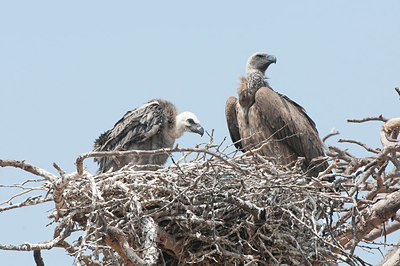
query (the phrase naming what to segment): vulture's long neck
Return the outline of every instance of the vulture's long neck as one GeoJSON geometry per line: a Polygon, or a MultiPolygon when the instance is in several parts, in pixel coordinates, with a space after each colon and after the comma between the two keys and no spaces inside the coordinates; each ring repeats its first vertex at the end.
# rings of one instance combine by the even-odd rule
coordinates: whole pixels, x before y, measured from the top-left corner
{"type": "Polygon", "coordinates": [[[264,73],[261,71],[257,69],[252,69],[247,71],[247,76],[248,82],[247,86],[250,94],[252,94],[254,98],[254,96],[258,89],[260,89],[260,88],[268,85],[268,84],[265,79],[264,73]]]}
{"type": "Polygon", "coordinates": [[[247,82],[239,87],[238,91],[239,97],[239,102],[242,108],[246,122],[249,123],[248,115],[250,108],[255,102],[255,94],[260,88],[268,85],[265,79],[264,73],[261,71],[256,69],[246,70],[247,74],[247,79],[241,80],[247,82]]]}

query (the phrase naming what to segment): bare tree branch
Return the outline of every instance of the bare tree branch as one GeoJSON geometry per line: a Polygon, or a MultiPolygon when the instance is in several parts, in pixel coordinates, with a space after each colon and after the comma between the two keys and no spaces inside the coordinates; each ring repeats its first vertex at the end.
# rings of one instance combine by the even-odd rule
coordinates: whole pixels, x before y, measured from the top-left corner
{"type": "Polygon", "coordinates": [[[326,142],[327,139],[333,136],[341,134],[338,132],[340,131],[336,131],[334,130],[336,129],[332,128],[329,134],[322,138],[322,141],[325,142],[326,142]]]}
{"type": "MultiPolygon", "coordinates": [[[[363,240],[368,241],[372,241],[382,236],[385,236],[386,234],[390,234],[400,229],[400,222],[398,221],[394,221],[387,225],[382,224],[381,226],[377,227],[374,229],[363,238],[363,240]]],[[[396,216],[398,220],[400,217],[399,213],[398,215],[397,213],[396,216]]]]}
{"type": "Polygon", "coordinates": [[[117,251],[119,255],[123,257],[128,264],[129,265],[146,265],[146,261],[142,260],[131,247],[130,247],[126,237],[122,230],[114,227],[107,227],[106,232],[105,238],[105,242],[116,251],[117,251]]]}
{"type": "Polygon", "coordinates": [[[22,202],[17,204],[8,205],[3,207],[0,207],[0,213],[4,211],[7,211],[13,209],[21,208],[21,207],[37,205],[45,202],[49,202],[53,200],[53,198],[49,197],[42,199],[41,200],[41,196],[36,196],[34,197],[30,197],[26,199],[22,202]]]}
{"type": "Polygon", "coordinates": [[[1,167],[5,167],[10,166],[15,168],[19,168],[23,170],[31,173],[35,175],[43,177],[49,181],[51,182],[56,180],[58,178],[51,173],[45,170],[32,165],[33,164],[26,163],[25,161],[7,160],[1,160],[0,158],[0,165],[1,167]]]}
{"type": "Polygon", "coordinates": [[[379,150],[375,150],[369,147],[365,144],[358,141],[346,139],[339,139],[338,142],[343,143],[353,143],[358,145],[362,147],[368,151],[372,153],[376,153],[375,154],[379,153],[379,150]]]}
{"type": "Polygon", "coordinates": [[[63,240],[71,234],[72,227],[72,223],[65,228],[65,229],[64,233],[53,239],[53,240],[40,243],[33,244],[31,243],[26,243],[19,245],[8,245],[0,244],[0,249],[5,250],[26,251],[49,249],[50,249],[56,246],[59,242],[63,240]]]}
{"type": "Polygon", "coordinates": [[[348,225],[342,234],[339,235],[337,239],[342,246],[348,246],[348,243],[353,240],[358,241],[362,239],[370,232],[375,228],[394,216],[396,212],[400,209],[400,191],[397,191],[387,196],[387,198],[379,201],[368,209],[361,213],[360,221],[357,223],[355,228],[352,228],[351,225],[348,225]],[[353,239],[354,233],[357,237],[357,239],[353,239]]]}
{"type": "Polygon", "coordinates": [[[348,119],[347,122],[356,123],[361,123],[369,121],[380,121],[385,122],[389,120],[381,115],[377,116],[379,117],[368,117],[360,119],[348,119]]]}

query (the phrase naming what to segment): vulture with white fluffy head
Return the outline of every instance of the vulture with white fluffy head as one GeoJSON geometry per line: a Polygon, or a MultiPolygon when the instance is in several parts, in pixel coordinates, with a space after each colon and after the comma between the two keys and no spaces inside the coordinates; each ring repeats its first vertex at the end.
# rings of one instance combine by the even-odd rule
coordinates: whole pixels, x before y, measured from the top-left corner
{"type": "Polygon", "coordinates": [[[321,171],[325,170],[328,165],[326,161],[315,164],[311,162],[315,158],[324,156],[324,152],[322,148],[322,142],[319,137],[315,124],[302,107],[287,97],[274,91],[267,82],[264,74],[269,65],[276,62],[275,56],[270,55],[263,53],[255,53],[247,60],[246,70],[247,78],[241,76],[237,92],[240,99],[231,96],[227,99],[225,108],[226,118],[231,138],[237,148],[243,152],[251,150],[257,151],[259,154],[270,157],[282,164],[289,164],[298,160],[299,157],[304,157],[303,169],[309,176],[316,176],[321,171]]]}
{"type": "MultiPolygon", "coordinates": [[[[128,112],[115,124],[113,128],[100,135],[100,136],[95,142],[93,151],[115,151],[138,150],[153,150],[165,148],[172,148],[176,139],[182,136],[184,132],[191,132],[203,135],[204,130],[196,116],[192,113],[188,112],[179,113],[176,107],[168,101],[161,99],[152,99],[142,106],[128,112]]],[[[134,156],[136,155],[107,157],[101,157],[93,159],[99,164],[99,172],[115,171],[130,163],[134,165],[161,165],[165,163],[168,158],[168,154],[157,154],[159,155],[134,156]]]]}

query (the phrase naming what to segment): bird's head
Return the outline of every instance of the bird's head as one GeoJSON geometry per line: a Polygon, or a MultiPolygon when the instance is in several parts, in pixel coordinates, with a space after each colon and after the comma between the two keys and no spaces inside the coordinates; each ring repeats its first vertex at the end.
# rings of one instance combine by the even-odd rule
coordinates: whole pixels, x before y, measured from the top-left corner
{"type": "Polygon", "coordinates": [[[248,74],[255,70],[262,71],[260,72],[265,73],[266,70],[270,64],[275,63],[276,63],[276,57],[272,55],[269,55],[265,53],[256,53],[251,56],[250,57],[247,62],[246,69],[247,74],[248,74]]]}
{"type": "Polygon", "coordinates": [[[204,132],[204,130],[200,123],[200,122],[197,117],[193,113],[189,112],[182,112],[176,116],[175,135],[177,138],[182,136],[184,132],[189,132],[196,133],[202,136],[203,136],[204,132]]]}

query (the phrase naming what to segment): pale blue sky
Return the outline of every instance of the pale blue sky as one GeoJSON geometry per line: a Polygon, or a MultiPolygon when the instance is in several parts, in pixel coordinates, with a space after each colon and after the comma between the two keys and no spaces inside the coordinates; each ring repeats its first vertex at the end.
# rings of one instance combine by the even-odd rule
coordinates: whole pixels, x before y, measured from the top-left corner
{"type": "MultiPolygon", "coordinates": [[[[266,52],[277,56],[277,64],[270,67],[267,72],[271,87],[303,105],[316,123],[321,136],[325,136],[333,128],[339,130],[342,138],[357,139],[373,147],[379,147],[379,129],[382,123],[374,122],[360,125],[348,124],[345,119],[382,115],[389,117],[397,117],[400,103],[394,88],[400,85],[400,1],[327,1],[203,1],[196,3],[188,1],[44,1],[1,1],[0,6],[0,121],[2,128],[0,135],[0,158],[24,160],[56,173],[52,166],[53,161],[68,172],[74,171],[74,161],[78,155],[91,150],[93,141],[102,132],[109,129],[126,111],[134,108],[155,97],[165,98],[175,103],[179,110],[195,112],[207,131],[215,130],[215,139],[219,143],[228,133],[224,116],[224,105],[227,97],[235,95],[238,77],[244,74],[246,60],[253,52],[266,52]]],[[[0,213],[0,242],[17,244],[50,240],[53,232],[46,218],[53,205],[48,204],[41,207],[30,207],[21,212],[17,211],[0,213]]],[[[0,261],[5,265],[34,265],[31,253],[0,251],[0,261]]],[[[0,168],[0,184],[17,183],[32,177],[22,171],[0,168]]],[[[73,262],[61,249],[42,252],[47,265],[68,265],[73,262]]],[[[180,146],[190,147],[207,139],[187,134],[178,141],[180,146]]],[[[361,156],[368,155],[362,149],[348,145],[340,145],[361,156]]],[[[8,198],[10,192],[0,187],[0,203],[8,198]]],[[[365,256],[370,263],[375,263],[381,259],[379,254],[365,256]]],[[[88,160],[88,168],[95,172],[96,166],[88,160]]],[[[335,145],[338,138],[332,138],[328,143],[335,145]]]]}

